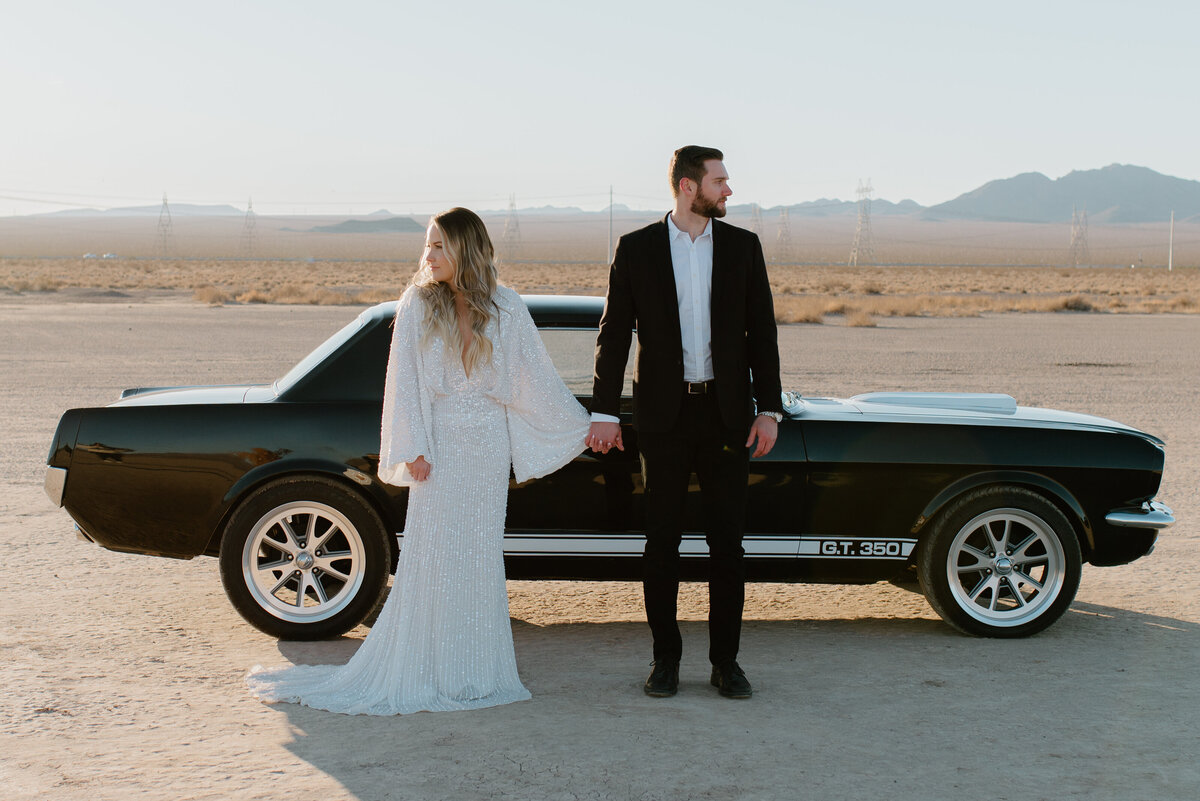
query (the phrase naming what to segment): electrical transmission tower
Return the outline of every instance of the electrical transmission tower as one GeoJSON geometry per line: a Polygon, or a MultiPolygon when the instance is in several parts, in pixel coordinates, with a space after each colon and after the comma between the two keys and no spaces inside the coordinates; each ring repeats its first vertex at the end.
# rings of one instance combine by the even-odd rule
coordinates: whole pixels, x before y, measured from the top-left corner
{"type": "Polygon", "coordinates": [[[777,233],[775,262],[781,264],[790,263],[792,259],[792,243],[789,212],[788,207],[784,206],[780,211],[777,233]]]}
{"type": "Polygon", "coordinates": [[[509,204],[502,237],[502,243],[503,257],[511,261],[515,259],[520,249],[521,239],[519,221],[516,211],[515,194],[510,194],[509,204]]]}
{"type": "Polygon", "coordinates": [[[252,198],[248,199],[247,211],[245,216],[242,234],[242,250],[245,257],[249,258],[253,258],[255,250],[256,240],[256,215],[253,209],[252,198]]]}
{"type": "Polygon", "coordinates": [[[762,226],[761,207],[756,203],[750,203],[751,216],[750,223],[750,230],[761,238],[762,236],[762,226]]]}
{"type": "Polygon", "coordinates": [[[172,220],[169,208],[167,196],[164,190],[157,230],[157,245],[156,250],[159,258],[165,259],[171,256],[173,242],[173,233],[172,220]]]}
{"type": "Polygon", "coordinates": [[[847,265],[852,267],[871,263],[874,256],[870,216],[871,208],[871,195],[873,188],[868,178],[866,183],[860,180],[857,189],[858,203],[857,224],[851,251],[847,265]]]}
{"type": "Polygon", "coordinates": [[[1089,259],[1088,244],[1088,225],[1086,208],[1081,213],[1073,206],[1071,229],[1069,263],[1075,266],[1088,263],[1089,259]]]}

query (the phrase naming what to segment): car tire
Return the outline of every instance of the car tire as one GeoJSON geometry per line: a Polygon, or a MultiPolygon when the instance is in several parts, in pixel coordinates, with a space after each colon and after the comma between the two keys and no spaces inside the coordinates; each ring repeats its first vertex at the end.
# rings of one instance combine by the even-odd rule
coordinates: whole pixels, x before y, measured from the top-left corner
{"type": "Polygon", "coordinates": [[[1061,510],[1045,497],[1024,487],[999,485],[970,491],[953,502],[936,518],[918,550],[917,570],[921,588],[932,608],[948,623],[966,634],[1003,638],[1028,636],[1045,629],[1064,613],[1076,595],[1081,575],[1081,552],[1075,531],[1061,510]]]}
{"type": "Polygon", "coordinates": [[[391,556],[388,533],[380,515],[361,494],[335,481],[318,475],[280,479],[254,491],[236,507],[222,535],[219,558],[222,583],[233,606],[250,623],[267,634],[286,640],[314,640],[340,636],[368,618],[385,599],[391,556]]]}

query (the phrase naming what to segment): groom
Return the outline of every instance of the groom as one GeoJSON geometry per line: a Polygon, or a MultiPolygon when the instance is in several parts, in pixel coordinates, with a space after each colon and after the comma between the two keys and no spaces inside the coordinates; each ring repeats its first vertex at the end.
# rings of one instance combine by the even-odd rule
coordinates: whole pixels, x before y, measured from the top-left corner
{"type": "Polygon", "coordinates": [[[598,453],[624,447],[619,424],[619,403],[632,330],[637,330],[638,346],[634,377],[633,424],[638,436],[645,490],[647,540],[643,559],[645,607],[653,638],[654,667],[643,688],[650,697],[670,697],[677,692],[682,642],[676,617],[681,537],[690,476],[695,472],[701,489],[710,564],[709,658],[713,666],[711,682],[724,697],[749,698],[753,690],[737,661],[744,596],[743,535],[749,455],[763,456],[773,448],[782,414],[777,339],[772,299],[761,247],[756,234],[721,222],[731,192],[721,150],[689,145],[676,151],[669,169],[675,208],[663,220],[621,237],[614,257],[596,349],[591,425],[586,444],[598,453]]]}

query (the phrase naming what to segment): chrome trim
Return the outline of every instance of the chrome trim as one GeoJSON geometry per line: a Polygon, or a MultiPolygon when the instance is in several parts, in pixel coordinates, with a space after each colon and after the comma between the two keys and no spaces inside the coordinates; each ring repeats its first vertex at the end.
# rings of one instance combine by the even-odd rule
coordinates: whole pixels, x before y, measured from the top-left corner
{"type": "Polygon", "coordinates": [[[46,473],[44,479],[44,490],[56,507],[61,507],[64,492],[67,473],[67,469],[55,467],[47,467],[46,473]]]}
{"type": "Polygon", "coordinates": [[[1113,526],[1142,528],[1161,529],[1171,526],[1175,521],[1172,510],[1160,502],[1152,501],[1143,503],[1140,509],[1128,508],[1117,509],[1108,513],[1105,518],[1106,522],[1113,526]]]}

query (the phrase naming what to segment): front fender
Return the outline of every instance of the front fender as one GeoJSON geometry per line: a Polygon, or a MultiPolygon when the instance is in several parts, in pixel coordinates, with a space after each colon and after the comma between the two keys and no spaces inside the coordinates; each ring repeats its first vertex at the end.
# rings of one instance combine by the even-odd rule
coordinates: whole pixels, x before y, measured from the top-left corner
{"type": "Polygon", "coordinates": [[[1058,481],[1037,472],[1021,470],[992,470],[964,476],[945,487],[929,502],[911,526],[911,531],[919,536],[942,509],[955,499],[967,492],[981,487],[999,484],[1008,484],[1027,487],[1045,495],[1061,509],[1071,521],[1080,537],[1085,559],[1095,546],[1093,526],[1086,512],[1071,492],[1058,481]]]}

